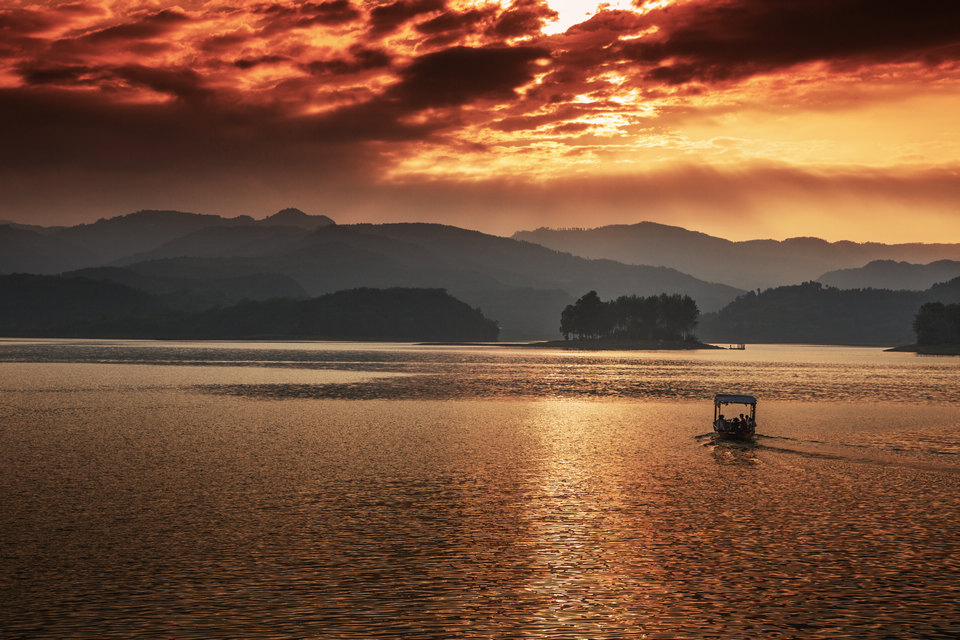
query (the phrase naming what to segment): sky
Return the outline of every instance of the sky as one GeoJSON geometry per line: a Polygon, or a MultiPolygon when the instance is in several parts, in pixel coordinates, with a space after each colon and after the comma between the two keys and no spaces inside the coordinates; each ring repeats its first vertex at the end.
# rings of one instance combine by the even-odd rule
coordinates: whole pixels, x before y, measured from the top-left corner
{"type": "Polygon", "coordinates": [[[148,208],[263,217],[289,205],[342,222],[426,221],[446,223],[503,235],[536,227],[589,227],[646,220],[673,224],[733,239],[817,236],[832,240],[960,242],[960,3],[948,0],[622,0],[601,4],[571,0],[472,1],[468,0],[152,1],[27,2],[0,0],[0,219],[39,224],[74,224],[148,208]]]}

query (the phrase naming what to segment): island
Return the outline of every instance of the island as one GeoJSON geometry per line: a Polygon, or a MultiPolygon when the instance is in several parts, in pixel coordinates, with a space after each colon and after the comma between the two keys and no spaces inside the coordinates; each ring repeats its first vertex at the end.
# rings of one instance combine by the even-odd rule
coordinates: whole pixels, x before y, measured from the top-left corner
{"type": "Polygon", "coordinates": [[[723,349],[720,347],[700,342],[694,333],[700,314],[696,303],[690,296],[666,293],[644,297],[634,295],[622,296],[610,301],[602,301],[596,291],[589,291],[562,311],[559,328],[565,339],[514,344],[519,347],[580,350],[672,350],[723,349]]]}
{"type": "Polygon", "coordinates": [[[897,352],[912,352],[924,355],[960,355],[960,303],[952,304],[945,304],[941,302],[931,302],[922,305],[917,312],[913,323],[913,327],[916,334],[916,344],[901,346],[886,350],[897,352]]]}

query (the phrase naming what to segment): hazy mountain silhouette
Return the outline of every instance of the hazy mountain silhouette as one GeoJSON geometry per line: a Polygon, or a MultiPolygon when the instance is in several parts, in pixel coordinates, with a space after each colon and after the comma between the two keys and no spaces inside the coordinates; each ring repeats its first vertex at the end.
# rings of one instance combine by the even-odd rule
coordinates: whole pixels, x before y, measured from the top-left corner
{"type": "MultiPolygon", "coordinates": [[[[111,218],[103,218],[94,223],[66,227],[44,228],[31,225],[16,225],[13,230],[33,233],[50,241],[44,245],[39,239],[20,236],[18,242],[28,242],[37,247],[37,255],[58,254],[61,258],[47,262],[12,252],[0,265],[4,272],[25,271],[44,273],[56,273],[63,270],[104,265],[134,255],[152,251],[173,240],[210,228],[252,228],[273,227],[309,231],[335,223],[324,215],[309,215],[297,209],[287,208],[262,220],[256,220],[249,216],[227,218],[215,215],[173,211],[145,210],[111,218]]],[[[3,240],[4,233],[0,233],[0,249],[15,240],[3,240]]]]}
{"type": "Polygon", "coordinates": [[[814,279],[827,271],[862,266],[875,259],[892,259],[924,263],[941,259],[960,259],[960,244],[903,244],[889,245],[878,243],[828,242],[818,238],[801,237],[784,240],[755,240],[736,242],[677,227],[648,222],[629,225],[614,225],[590,229],[554,229],[542,228],[532,231],[519,231],[512,237],[588,258],[607,258],[630,264],[660,265],[674,268],[697,277],[749,289],[791,284],[814,279]]]}
{"type": "Polygon", "coordinates": [[[838,270],[825,273],[816,279],[821,283],[842,289],[865,288],[881,288],[911,290],[925,290],[937,283],[947,281],[960,276],[960,261],[948,260],[941,260],[925,264],[915,264],[901,261],[885,260],[875,260],[860,268],[838,270]]]}
{"type": "Polygon", "coordinates": [[[274,298],[267,301],[245,300],[234,305],[191,312],[169,306],[161,298],[115,282],[75,277],[17,274],[0,277],[0,296],[11,303],[0,306],[0,334],[10,336],[47,337],[158,338],[211,339],[268,337],[420,341],[497,340],[497,323],[442,290],[400,288],[380,290],[366,288],[338,292],[311,299],[274,298]]]}
{"type": "Polygon", "coordinates": [[[134,253],[149,251],[173,239],[208,227],[249,225],[255,221],[247,215],[234,218],[224,218],[220,216],[174,211],[143,210],[137,212],[108,219],[103,218],[92,224],[83,224],[61,230],[55,236],[69,241],[88,250],[98,258],[97,266],[134,253]]]}
{"type": "Polygon", "coordinates": [[[0,273],[26,272],[43,274],[56,273],[88,265],[96,261],[96,257],[88,251],[65,240],[47,234],[24,228],[19,228],[8,225],[0,225],[0,273]]]}
{"type": "Polygon", "coordinates": [[[367,224],[327,226],[302,235],[270,228],[209,228],[172,241],[139,257],[154,260],[154,269],[165,267],[182,276],[187,264],[192,270],[221,269],[220,260],[229,260],[233,268],[245,273],[279,273],[297,280],[311,296],[361,286],[443,288],[500,321],[504,336],[513,339],[557,336],[559,311],[585,291],[594,289],[611,298],[625,294],[689,293],[704,309],[717,309],[741,292],[735,288],[704,282],[672,269],[621,264],[610,260],[588,260],[528,243],[444,225],[411,223],[407,224],[367,224]]]}
{"type": "Polygon", "coordinates": [[[47,227],[39,225],[28,224],[5,220],[0,220],[0,226],[8,226],[16,229],[32,231],[42,234],[51,234],[59,231],[65,228],[64,226],[53,226],[47,227]]]}
{"type": "Polygon", "coordinates": [[[258,226],[208,227],[179,236],[163,243],[147,251],[129,254],[115,261],[115,264],[123,265],[149,260],[183,257],[249,257],[274,254],[294,250],[302,241],[308,232],[302,228],[289,226],[258,226]]]}
{"type": "Polygon", "coordinates": [[[267,226],[291,226],[312,231],[320,227],[333,225],[336,223],[330,218],[323,215],[309,215],[298,209],[294,208],[285,208],[270,216],[262,220],[256,222],[255,224],[267,226]]]}
{"type": "Polygon", "coordinates": [[[717,313],[704,314],[697,332],[704,341],[712,342],[838,344],[895,346],[914,342],[913,319],[922,304],[937,301],[948,303],[960,302],[960,277],[922,291],[875,289],[839,289],[812,282],[769,289],[761,293],[749,292],[739,297],[717,313]]]}
{"type": "Polygon", "coordinates": [[[152,275],[147,262],[138,269],[131,268],[104,267],[83,269],[62,274],[67,277],[80,277],[92,280],[114,282],[158,296],[168,307],[181,310],[195,310],[234,304],[242,300],[264,300],[281,297],[290,298],[307,297],[304,290],[294,279],[278,274],[264,274],[258,273],[240,274],[232,273],[228,275],[203,273],[193,277],[152,275]]]}

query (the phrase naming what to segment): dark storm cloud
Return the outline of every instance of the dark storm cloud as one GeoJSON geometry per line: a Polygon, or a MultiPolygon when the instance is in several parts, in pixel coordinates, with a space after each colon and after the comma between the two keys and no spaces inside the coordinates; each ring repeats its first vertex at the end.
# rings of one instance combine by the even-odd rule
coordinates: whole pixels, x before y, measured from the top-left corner
{"type": "Polygon", "coordinates": [[[169,95],[182,100],[194,102],[215,96],[213,92],[206,87],[202,76],[190,68],[161,68],[138,65],[125,65],[116,68],[112,71],[116,77],[133,86],[141,86],[156,92],[169,95]]]}
{"type": "Polygon", "coordinates": [[[956,59],[960,53],[960,2],[939,0],[919,0],[908,3],[897,0],[743,0],[739,1],[683,3],[652,12],[647,17],[649,24],[659,26],[658,33],[626,43],[619,49],[626,58],[655,67],[646,76],[652,81],[676,84],[695,80],[704,82],[725,81],[814,61],[851,64],[956,59]]]}
{"type": "Polygon", "coordinates": [[[375,69],[389,67],[393,59],[385,50],[360,46],[350,47],[349,57],[342,57],[312,61],[304,64],[303,68],[313,75],[335,75],[352,74],[375,69]]]}
{"type": "Polygon", "coordinates": [[[301,24],[305,26],[311,24],[317,24],[334,25],[346,23],[356,20],[362,14],[347,0],[331,0],[323,3],[304,3],[300,8],[306,22],[301,24]]]}
{"type": "Polygon", "coordinates": [[[338,25],[348,23],[358,19],[361,15],[360,11],[347,0],[329,0],[325,2],[278,3],[258,5],[252,11],[266,17],[262,25],[268,32],[280,31],[292,28],[302,28],[317,25],[338,25]]]}
{"type": "MultiPolygon", "coordinates": [[[[113,101],[110,94],[22,87],[0,90],[0,120],[19,124],[4,140],[6,154],[0,164],[13,167],[80,164],[92,168],[129,171],[153,171],[172,164],[185,167],[217,162],[229,166],[280,157],[312,148],[316,164],[335,156],[335,149],[346,145],[372,141],[406,142],[423,140],[456,121],[455,114],[438,114],[423,122],[407,122],[407,117],[423,109],[456,107],[478,99],[510,99],[516,88],[531,80],[534,62],[548,55],[542,48],[477,48],[457,47],[421,56],[399,72],[399,81],[379,96],[318,115],[293,115],[279,107],[244,105],[239,96],[211,90],[201,74],[189,68],[134,65],[71,66],[23,68],[20,73],[34,85],[79,84],[92,77],[103,87],[143,88],[175,99],[169,101],[133,104],[113,101]]],[[[354,47],[350,59],[320,62],[316,72],[332,74],[391,63],[384,51],[354,47]]]]}
{"type": "Polygon", "coordinates": [[[87,84],[95,83],[99,78],[100,68],[83,65],[70,65],[36,66],[32,64],[23,64],[16,69],[24,82],[29,85],[45,85],[52,84],[56,85],[87,84]]]}
{"type": "Polygon", "coordinates": [[[231,33],[226,33],[208,37],[202,40],[199,44],[198,48],[202,51],[208,53],[212,53],[240,48],[240,46],[253,40],[257,37],[254,33],[247,31],[236,31],[231,33]]]}
{"type": "Polygon", "coordinates": [[[101,29],[80,35],[64,42],[74,44],[94,44],[115,41],[129,41],[160,37],[174,30],[183,23],[191,21],[189,17],[184,13],[174,10],[164,10],[156,13],[147,15],[137,20],[101,29]]]}
{"type": "Polygon", "coordinates": [[[47,44],[44,33],[50,30],[68,26],[73,17],[98,14],[102,11],[97,7],[85,7],[70,4],[49,8],[33,8],[29,9],[17,8],[6,9],[0,8],[0,59],[7,57],[17,57],[27,54],[35,54],[44,50],[47,44]]]}
{"type": "Polygon", "coordinates": [[[53,12],[24,9],[9,9],[0,11],[0,32],[23,34],[31,34],[46,30],[62,22],[53,12]]]}
{"type": "Polygon", "coordinates": [[[445,9],[445,0],[399,0],[393,3],[377,6],[370,11],[370,23],[374,31],[378,33],[385,33],[393,31],[406,22],[420,15],[445,9]]]}
{"type": "Polygon", "coordinates": [[[234,60],[232,64],[239,69],[249,69],[264,65],[278,64],[289,61],[289,57],[281,55],[265,55],[253,58],[241,58],[234,60]]]}
{"type": "Polygon", "coordinates": [[[508,99],[515,95],[515,89],[533,79],[533,62],[548,57],[546,50],[532,47],[492,48],[455,47],[419,57],[399,72],[400,80],[381,95],[362,103],[348,106],[312,119],[305,126],[311,137],[347,141],[419,141],[460,122],[453,113],[434,113],[427,122],[413,123],[405,121],[407,117],[425,109],[435,108],[444,109],[461,106],[479,99],[508,99]]]}
{"type": "Polygon", "coordinates": [[[451,106],[465,104],[480,98],[508,99],[515,96],[515,89],[529,82],[534,77],[533,65],[535,61],[549,58],[549,53],[546,49],[535,47],[494,47],[484,48],[454,47],[419,57],[400,73],[400,82],[392,87],[388,93],[392,97],[415,109],[437,106],[451,106]]]}
{"type": "Polygon", "coordinates": [[[86,5],[78,3],[64,4],[51,7],[23,9],[19,8],[0,9],[0,33],[35,34],[67,23],[73,16],[98,15],[103,12],[99,7],[86,5]]]}
{"type": "MultiPolygon", "coordinates": [[[[123,87],[132,88],[144,88],[182,100],[195,102],[213,97],[213,92],[206,88],[202,76],[192,69],[180,67],[163,68],[140,65],[105,65],[91,66],[81,65],[35,66],[26,64],[19,67],[18,72],[26,84],[33,86],[53,85],[61,87],[90,85],[112,90],[123,87]]],[[[63,93],[62,98],[67,105],[77,96],[69,93],[63,93]]]]}
{"type": "Polygon", "coordinates": [[[417,24],[416,31],[428,35],[445,34],[450,32],[465,33],[475,32],[477,25],[491,18],[496,13],[492,7],[481,9],[472,9],[464,12],[446,11],[435,17],[417,24]]]}

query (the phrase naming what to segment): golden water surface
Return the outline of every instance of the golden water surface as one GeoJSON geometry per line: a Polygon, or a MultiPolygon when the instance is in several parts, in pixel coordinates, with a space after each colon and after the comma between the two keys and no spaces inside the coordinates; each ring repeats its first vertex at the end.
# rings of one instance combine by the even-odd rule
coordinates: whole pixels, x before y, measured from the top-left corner
{"type": "Polygon", "coordinates": [[[507,348],[333,343],[186,343],[9,340],[0,344],[0,638],[953,638],[960,629],[960,359],[919,357],[876,349],[749,345],[746,351],[564,353],[507,348]],[[758,438],[746,444],[716,442],[709,433],[714,392],[750,392],[758,396],[758,438]]]}

